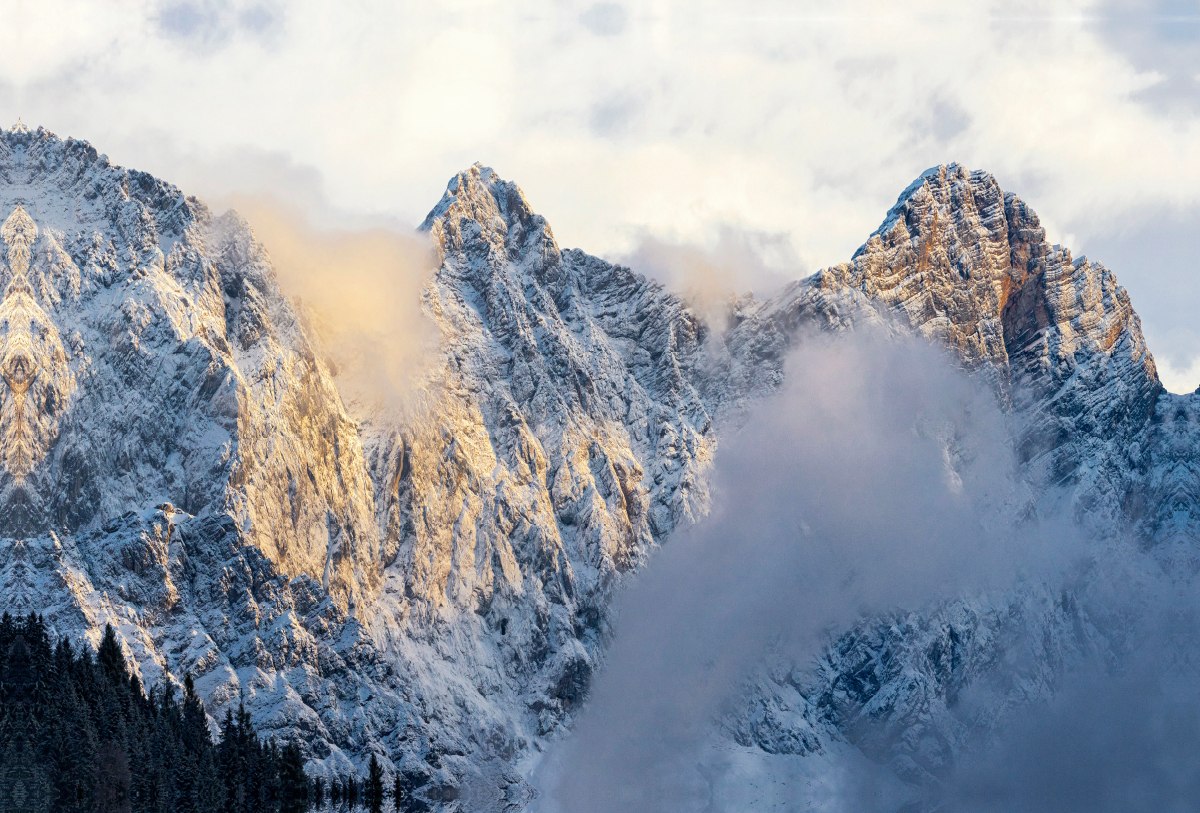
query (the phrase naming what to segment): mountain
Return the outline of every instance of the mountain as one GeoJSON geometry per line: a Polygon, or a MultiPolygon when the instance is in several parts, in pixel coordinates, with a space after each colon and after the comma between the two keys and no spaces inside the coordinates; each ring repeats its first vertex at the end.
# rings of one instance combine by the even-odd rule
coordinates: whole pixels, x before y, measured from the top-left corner
{"type": "MultiPolygon", "coordinates": [[[[1194,468],[1196,395],[1174,395],[1163,390],[1128,296],[1105,266],[1048,243],[1035,214],[1013,194],[1003,192],[991,175],[952,165],[929,170],[910,186],[850,262],[823,271],[801,284],[832,293],[859,292],[905,327],[953,349],[964,367],[992,383],[1013,420],[1020,473],[1034,495],[1031,516],[1069,519],[1091,550],[1122,557],[1128,547],[1146,551],[1173,579],[1186,580],[1194,574],[1198,486],[1194,468]]],[[[971,597],[866,623],[834,640],[814,670],[778,663],[746,694],[739,717],[726,724],[734,741],[774,754],[815,754],[832,740],[847,740],[916,785],[945,778],[971,735],[1000,726],[1018,708],[1053,695],[1066,670],[1085,663],[1104,664],[1129,648],[1130,622],[1113,616],[1126,607],[1101,594],[1110,575],[1101,568],[1102,577],[1068,586],[1039,582],[1000,597],[971,597]]],[[[1135,571],[1141,565],[1122,561],[1109,569],[1135,571]]],[[[1144,586],[1127,583],[1116,588],[1132,595],[1144,586]]]]}
{"type": "MultiPolygon", "coordinates": [[[[164,181],[113,165],[88,144],[19,125],[0,134],[0,213],[4,246],[0,413],[3,448],[0,574],[4,609],[43,612],[53,630],[97,642],[104,623],[112,623],[146,683],[192,676],[214,718],[242,697],[264,735],[301,736],[313,772],[359,771],[373,753],[430,800],[519,803],[530,795],[524,774],[547,744],[570,727],[603,656],[613,595],[674,529],[703,518],[717,440],[782,383],[788,351],[811,330],[844,331],[863,325],[935,338],[997,390],[1019,428],[1022,475],[1038,495],[1037,511],[1074,517],[1100,539],[1132,534],[1168,567],[1190,569],[1198,518],[1195,398],[1163,392],[1128,297],[1107,268],[1047,243],[1035,214],[988,175],[951,165],[930,170],[911,185],[851,261],[789,285],[771,298],[732,300],[726,325],[707,324],[684,300],[634,271],[559,245],[517,187],[478,165],[456,175],[422,226],[441,262],[423,289],[423,308],[440,338],[438,356],[399,406],[346,400],[304,311],[281,292],[267,251],[236,212],[219,215],[164,181]]],[[[914,735],[882,756],[914,775],[940,770],[965,726],[951,710],[955,694],[987,672],[1002,648],[1005,608],[960,602],[900,624],[865,625],[835,642],[818,670],[782,669],[748,690],[746,711],[727,728],[744,747],[775,753],[814,753],[833,740],[873,749],[853,732],[862,714],[914,735]]],[[[1033,672],[1046,685],[1058,665],[1103,637],[1055,595],[1035,592],[1010,601],[1028,609],[1029,624],[1052,632],[1033,672]]]]}

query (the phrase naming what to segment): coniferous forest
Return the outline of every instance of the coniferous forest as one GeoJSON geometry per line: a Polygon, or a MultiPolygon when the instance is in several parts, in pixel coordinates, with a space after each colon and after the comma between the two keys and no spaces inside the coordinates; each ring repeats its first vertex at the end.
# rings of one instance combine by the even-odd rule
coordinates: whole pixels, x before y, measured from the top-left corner
{"type": "Polygon", "coordinates": [[[389,789],[380,765],[373,755],[364,782],[348,777],[326,781],[307,777],[301,751],[297,743],[264,742],[257,734],[244,707],[226,713],[214,742],[205,710],[188,675],[182,694],[169,682],[146,691],[127,664],[113,629],[108,626],[98,651],[72,645],[65,637],[53,642],[39,615],[14,620],[7,612],[0,621],[0,813],[288,813],[325,808],[393,809],[404,813],[426,807],[398,783],[389,789]]]}

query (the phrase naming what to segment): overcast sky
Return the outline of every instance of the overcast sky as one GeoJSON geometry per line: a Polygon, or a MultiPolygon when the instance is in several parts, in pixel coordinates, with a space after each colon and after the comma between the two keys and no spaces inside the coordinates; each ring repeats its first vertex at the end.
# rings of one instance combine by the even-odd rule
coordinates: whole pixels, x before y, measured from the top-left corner
{"type": "Polygon", "coordinates": [[[925,168],[952,160],[987,170],[1035,207],[1054,240],[1108,264],[1129,290],[1168,388],[1191,391],[1200,383],[1199,277],[1193,267],[1200,239],[1200,0],[1130,3],[904,2],[824,2],[576,2],[213,0],[8,0],[0,33],[0,117],[88,140],[118,163],[148,170],[205,197],[268,189],[339,225],[367,219],[415,226],[440,196],[450,176],[477,160],[518,182],[564,244],[613,258],[633,251],[647,239],[712,247],[736,234],[782,276],[794,277],[849,258],[905,186],[925,168]]]}

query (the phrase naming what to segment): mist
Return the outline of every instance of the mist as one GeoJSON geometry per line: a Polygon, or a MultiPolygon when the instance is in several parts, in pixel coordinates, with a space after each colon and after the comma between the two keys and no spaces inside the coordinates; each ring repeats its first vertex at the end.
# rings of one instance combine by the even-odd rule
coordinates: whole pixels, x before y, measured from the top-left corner
{"type": "Polygon", "coordinates": [[[424,375],[437,343],[436,325],[422,312],[422,294],[437,264],[430,240],[422,233],[405,234],[379,227],[360,231],[318,228],[299,210],[266,196],[235,196],[231,203],[245,217],[270,256],[283,292],[298,302],[312,324],[344,399],[404,409],[408,394],[424,375]]]}
{"type": "Polygon", "coordinates": [[[698,766],[736,687],[757,667],[769,647],[803,665],[816,656],[830,632],[896,607],[919,608],[941,598],[1010,587],[1016,580],[1057,568],[1074,555],[1069,535],[1045,533],[1030,518],[1031,495],[1016,480],[1008,426],[990,391],[956,370],[945,354],[918,341],[888,341],[862,334],[834,339],[809,337],[787,365],[785,389],[751,416],[744,429],[724,440],[717,457],[712,515],[669,539],[618,603],[613,647],[575,732],[539,769],[540,811],[711,810],[712,775],[698,766]]]}
{"type": "MultiPolygon", "coordinates": [[[[1126,813],[1130,811],[1200,811],[1200,703],[1196,697],[1194,669],[1186,681],[1141,669],[1132,677],[1081,677],[1050,703],[1036,705],[1007,727],[1000,742],[969,763],[955,776],[938,809],[950,813],[1126,813]]],[[[1156,659],[1152,666],[1168,665],[1156,659]]]]}
{"type": "Polygon", "coordinates": [[[731,298],[748,293],[764,298],[785,284],[806,275],[806,266],[797,254],[788,235],[743,229],[725,223],[715,230],[717,240],[710,246],[691,243],[680,243],[646,233],[642,234],[632,252],[611,258],[659,282],[685,299],[707,323],[719,330],[724,330],[731,298]]]}
{"type": "Polygon", "coordinates": [[[1053,695],[1020,708],[998,731],[981,731],[974,742],[967,744],[954,771],[930,797],[926,807],[949,813],[994,813],[1017,810],[1030,813],[1117,813],[1121,811],[1200,811],[1200,689],[1200,602],[1191,579],[1164,571],[1152,555],[1119,541],[1115,548],[1093,558],[1086,579],[1072,588],[1082,616],[1097,627],[1109,644],[1067,669],[1053,695]]]}

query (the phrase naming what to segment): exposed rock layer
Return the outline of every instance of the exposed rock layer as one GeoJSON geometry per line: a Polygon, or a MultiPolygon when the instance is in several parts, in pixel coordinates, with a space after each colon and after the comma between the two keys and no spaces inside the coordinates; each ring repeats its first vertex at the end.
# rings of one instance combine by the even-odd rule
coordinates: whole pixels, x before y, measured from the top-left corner
{"type": "MultiPolygon", "coordinates": [[[[1131,533],[1182,562],[1199,520],[1194,402],[1163,392],[1127,296],[1107,269],[1047,243],[1036,216],[987,174],[943,166],[918,178],[851,261],[790,285],[767,301],[735,300],[727,330],[713,330],[677,297],[632,271],[559,245],[516,187],[478,165],[458,175],[423,225],[442,261],[424,289],[424,309],[441,336],[441,354],[402,412],[378,404],[345,404],[300,316],[279,290],[268,257],[236,214],[215,217],[203,204],[146,175],[113,167],[86,144],[16,127],[0,135],[0,206],[7,223],[0,421],[4,436],[0,561],[6,607],[43,610],[57,630],[93,636],[106,621],[116,625],[147,681],[193,673],[214,714],[242,693],[261,727],[285,737],[301,732],[315,769],[350,771],[374,751],[432,798],[449,798],[479,778],[519,796],[516,763],[572,719],[601,656],[613,591],[675,527],[703,516],[716,436],[782,381],[784,357],[806,329],[845,330],[867,322],[940,340],[998,387],[1020,425],[1023,470],[1049,513],[1066,506],[1099,531],[1131,533]]],[[[916,775],[945,763],[965,725],[951,710],[954,693],[986,673],[1007,635],[1002,609],[962,604],[852,633],[832,648],[819,675],[781,669],[751,692],[734,738],[775,752],[812,752],[826,736],[855,737],[857,717],[885,717],[903,745],[893,756],[916,775]]],[[[1091,627],[1054,596],[1015,599],[1031,627],[1052,630],[1031,680],[1050,681],[1056,664],[1091,645],[1091,627]]]]}

